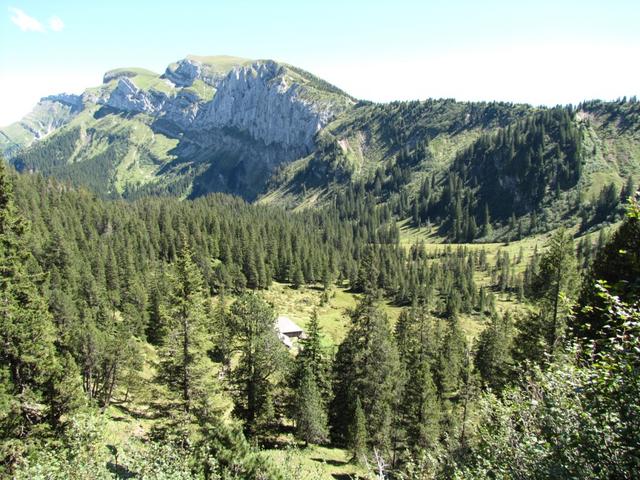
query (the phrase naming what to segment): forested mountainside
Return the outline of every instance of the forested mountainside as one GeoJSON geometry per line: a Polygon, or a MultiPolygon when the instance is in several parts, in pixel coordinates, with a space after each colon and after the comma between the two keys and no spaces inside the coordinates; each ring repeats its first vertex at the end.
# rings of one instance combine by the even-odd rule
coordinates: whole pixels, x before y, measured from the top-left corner
{"type": "Polygon", "coordinates": [[[629,478],[636,469],[638,407],[637,344],[640,217],[637,202],[630,202],[625,220],[610,239],[585,237],[576,249],[570,233],[558,229],[531,256],[466,247],[428,249],[423,242],[404,245],[389,206],[367,201],[367,193],[347,192],[326,210],[291,213],[274,206],[254,205],[220,194],[193,200],[146,198],[131,202],[107,200],[38,175],[6,174],[4,165],[0,169],[0,236],[2,364],[0,390],[1,472],[9,478],[183,478],[325,478],[332,467],[367,478],[375,473],[396,478],[547,478],[604,477],[629,478]],[[319,292],[297,349],[288,352],[272,325],[280,306],[266,301],[272,283],[289,285],[288,299],[303,291],[319,292]],[[338,294],[354,296],[354,307],[344,313],[343,332],[327,334],[337,320],[322,313],[338,294]],[[315,456],[344,451],[345,460],[326,464],[315,456]],[[305,444],[328,444],[333,450],[315,450],[305,444]],[[282,443],[290,445],[285,462],[280,455],[282,443]],[[389,309],[400,309],[392,322],[389,309]]]}
{"type": "Polygon", "coordinates": [[[16,479],[284,479],[371,478],[386,479],[635,478],[640,446],[640,360],[640,210],[637,188],[640,170],[640,104],[635,98],[551,108],[493,102],[458,102],[448,99],[381,104],[359,101],[306,71],[269,60],[191,56],[168,66],[162,75],[133,67],[106,72],[103,85],[80,94],[45,97],[27,118],[0,131],[0,145],[9,161],[0,160],[0,477],[16,479]],[[289,333],[279,330],[280,321],[295,328],[289,333]]]}
{"type": "Polygon", "coordinates": [[[311,155],[282,168],[272,179],[262,201],[298,207],[330,203],[335,194],[361,182],[378,203],[386,203],[398,218],[411,218],[415,226],[435,225],[443,236],[455,241],[487,240],[517,238],[565,225],[581,224],[584,231],[609,219],[618,198],[626,199],[634,190],[640,165],[638,142],[640,138],[639,103],[633,99],[613,103],[586,102],[576,107],[534,108],[520,105],[459,103],[452,100],[429,100],[425,102],[401,102],[385,105],[361,104],[327,126],[318,134],[318,149],[311,155]]]}

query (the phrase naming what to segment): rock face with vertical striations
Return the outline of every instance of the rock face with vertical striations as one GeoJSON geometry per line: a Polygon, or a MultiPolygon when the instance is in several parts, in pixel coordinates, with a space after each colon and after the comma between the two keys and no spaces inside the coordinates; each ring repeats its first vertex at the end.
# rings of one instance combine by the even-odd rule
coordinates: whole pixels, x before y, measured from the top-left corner
{"type": "Polygon", "coordinates": [[[301,154],[308,153],[313,147],[313,140],[316,133],[340,111],[340,107],[329,99],[314,102],[305,98],[303,85],[287,75],[287,68],[273,61],[259,61],[248,66],[235,69],[220,83],[215,98],[203,108],[196,119],[196,128],[233,128],[247,133],[254,139],[263,142],[267,145],[280,144],[286,149],[301,154]]]}
{"type": "Polygon", "coordinates": [[[70,94],[59,94],[45,97],[38,102],[32,111],[18,122],[0,130],[0,154],[10,156],[21,149],[30,145],[35,141],[43,139],[52,133],[69,123],[83,108],[81,96],[70,94]]]}

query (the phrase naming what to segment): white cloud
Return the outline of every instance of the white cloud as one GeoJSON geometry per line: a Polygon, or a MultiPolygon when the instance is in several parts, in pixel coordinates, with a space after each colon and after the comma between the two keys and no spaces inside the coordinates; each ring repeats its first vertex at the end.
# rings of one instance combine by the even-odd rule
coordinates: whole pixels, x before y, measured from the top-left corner
{"type": "Polygon", "coordinates": [[[65,26],[64,22],[57,16],[54,16],[49,19],[49,27],[55,32],[59,32],[63,30],[65,26]]]}
{"type": "Polygon", "coordinates": [[[23,11],[19,9],[13,7],[9,7],[9,11],[11,12],[11,21],[20,28],[24,32],[32,31],[39,32],[44,32],[45,29],[41,22],[34,18],[28,15],[23,11]]]}

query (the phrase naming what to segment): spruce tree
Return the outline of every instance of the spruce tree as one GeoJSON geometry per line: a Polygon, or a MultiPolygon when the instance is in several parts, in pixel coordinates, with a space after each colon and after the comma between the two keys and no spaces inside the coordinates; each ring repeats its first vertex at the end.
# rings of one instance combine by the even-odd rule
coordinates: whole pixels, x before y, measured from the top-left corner
{"type": "Polygon", "coordinates": [[[325,406],[319,390],[315,376],[309,366],[305,365],[302,371],[295,397],[295,410],[296,436],[306,443],[324,443],[328,438],[327,415],[325,406]]]}
{"type": "Polygon", "coordinates": [[[500,391],[506,384],[510,376],[513,362],[511,355],[511,348],[513,341],[513,324],[510,315],[507,311],[504,315],[496,314],[492,316],[490,325],[482,331],[477,339],[475,358],[475,366],[485,386],[492,388],[495,391],[500,391]]]}
{"type": "Polygon", "coordinates": [[[299,351],[296,360],[296,373],[300,377],[305,368],[310,369],[312,373],[320,393],[323,399],[328,399],[331,387],[330,380],[330,366],[329,359],[327,354],[322,346],[322,330],[320,326],[316,309],[314,309],[310,320],[306,328],[305,335],[299,341],[299,351]]]}
{"type": "Polygon", "coordinates": [[[578,282],[577,265],[574,244],[569,233],[562,229],[552,235],[546,246],[546,250],[541,258],[538,272],[533,281],[532,290],[533,297],[539,308],[537,312],[530,314],[519,323],[519,333],[515,341],[514,354],[517,360],[541,360],[544,353],[553,353],[560,344],[564,336],[568,319],[577,294],[578,282]]]}
{"type": "Polygon", "coordinates": [[[464,359],[464,354],[466,346],[466,341],[463,333],[460,327],[458,317],[453,317],[447,321],[447,329],[441,344],[438,355],[438,366],[436,370],[436,383],[441,397],[447,399],[457,395],[461,382],[461,375],[464,359]]]}
{"type": "Polygon", "coordinates": [[[272,307],[256,294],[246,293],[238,298],[231,308],[230,320],[234,337],[235,348],[241,353],[236,367],[232,373],[232,379],[237,387],[236,412],[245,422],[245,431],[250,434],[262,433],[273,420],[273,382],[277,374],[282,372],[288,360],[286,349],[278,337],[274,327],[275,314],[272,307]]]}
{"type": "MultiPolygon", "coordinates": [[[[62,364],[55,347],[56,331],[45,300],[37,286],[42,278],[26,243],[28,225],[15,209],[12,189],[6,174],[4,160],[0,157],[0,341],[2,345],[0,356],[0,431],[3,454],[8,453],[4,448],[5,441],[18,438],[25,438],[41,424],[57,427],[61,416],[71,408],[77,395],[77,385],[72,377],[67,383],[64,373],[72,375],[75,370],[74,361],[65,355],[62,364]],[[62,372],[65,365],[69,368],[69,372],[62,372]]],[[[18,460],[2,458],[1,462],[18,460]]]]}
{"type": "Polygon", "coordinates": [[[401,407],[404,412],[404,419],[408,443],[411,448],[428,449],[434,449],[437,443],[439,434],[440,405],[435,384],[432,375],[432,368],[428,359],[417,354],[413,357],[408,365],[408,376],[404,389],[401,407]]]}
{"type": "Polygon", "coordinates": [[[205,407],[210,394],[212,365],[207,353],[211,348],[210,334],[207,328],[210,308],[208,300],[205,294],[203,279],[201,274],[194,262],[191,249],[183,235],[182,244],[171,280],[171,287],[165,319],[163,323],[167,326],[167,333],[160,351],[160,378],[174,391],[179,394],[182,407],[188,414],[196,403],[201,407],[205,407]]]}
{"type": "MultiPolygon", "coordinates": [[[[422,305],[413,305],[410,310],[403,311],[396,327],[396,337],[398,344],[403,374],[402,389],[397,410],[399,417],[398,428],[401,430],[396,432],[396,439],[403,439],[404,443],[412,450],[423,449],[433,449],[437,443],[439,433],[440,405],[437,389],[433,380],[433,366],[437,356],[436,334],[433,319],[428,317],[426,307],[422,305]]],[[[396,444],[396,449],[403,450],[405,446],[396,444]]]]}
{"type": "Polygon", "coordinates": [[[348,441],[347,445],[352,455],[352,461],[353,461],[359,464],[366,464],[368,449],[368,439],[366,418],[359,397],[357,397],[354,405],[350,423],[348,427],[348,441]]]}
{"type": "Polygon", "coordinates": [[[399,363],[397,350],[388,325],[388,318],[381,310],[375,297],[368,295],[363,298],[351,314],[352,325],[336,356],[334,372],[334,397],[330,408],[332,436],[335,441],[342,443],[347,439],[347,433],[355,408],[356,397],[360,399],[370,434],[371,445],[383,449],[390,447],[391,436],[392,411],[396,401],[399,384],[399,363]]]}
{"type": "Polygon", "coordinates": [[[291,276],[291,281],[293,289],[299,289],[303,285],[304,281],[304,277],[300,263],[296,261],[293,265],[293,270],[291,276]]]}

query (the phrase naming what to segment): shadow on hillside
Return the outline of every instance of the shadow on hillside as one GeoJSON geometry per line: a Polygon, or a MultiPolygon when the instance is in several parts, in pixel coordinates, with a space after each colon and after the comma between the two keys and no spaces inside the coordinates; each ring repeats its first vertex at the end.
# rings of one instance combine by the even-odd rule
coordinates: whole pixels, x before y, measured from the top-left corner
{"type": "Polygon", "coordinates": [[[115,475],[115,478],[120,479],[124,479],[135,478],[136,474],[124,466],[118,464],[118,452],[117,448],[113,445],[107,445],[107,448],[113,457],[115,461],[109,461],[106,465],[108,470],[115,475]]]}
{"type": "Polygon", "coordinates": [[[128,479],[137,477],[136,473],[132,472],[125,467],[121,465],[117,465],[112,462],[107,462],[107,468],[111,473],[115,475],[115,478],[120,479],[128,479]]]}
{"type": "MultiPolygon", "coordinates": [[[[163,416],[163,412],[161,411],[154,410],[143,412],[129,408],[123,404],[113,404],[114,407],[123,413],[137,420],[144,419],[148,420],[152,420],[160,418],[163,416]]],[[[119,421],[125,421],[126,419],[122,417],[113,417],[114,420],[119,421]]]]}
{"type": "Polygon", "coordinates": [[[337,467],[343,466],[348,464],[348,462],[344,461],[329,459],[330,460],[319,458],[311,458],[312,461],[315,461],[321,463],[325,463],[332,466],[337,467]]]}

